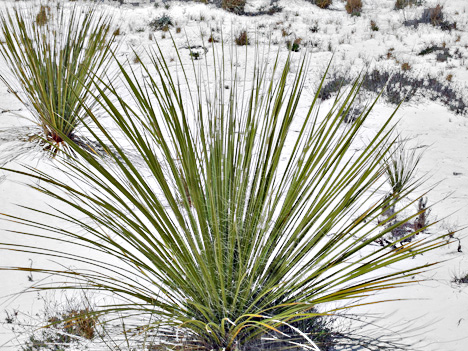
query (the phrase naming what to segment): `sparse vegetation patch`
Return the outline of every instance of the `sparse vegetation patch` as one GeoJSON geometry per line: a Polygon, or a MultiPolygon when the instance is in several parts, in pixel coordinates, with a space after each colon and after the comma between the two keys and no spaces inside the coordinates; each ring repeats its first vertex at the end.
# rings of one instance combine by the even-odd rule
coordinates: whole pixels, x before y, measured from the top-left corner
{"type": "Polygon", "coordinates": [[[422,50],[417,54],[420,56],[424,56],[435,52],[442,51],[447,54],[449,53],[449,52],[448,48],[442,46],[432,45],[431,45],[422,50]]]}
{"type": "Polygon", "coordinates": [[[235,41],[236,45],[240,46],[244,46],[249,45],[249,40],[248,35],[246,30],[242,30],[235,39],[235,41]]]}
{"type": "MultiPolygon", "coordinates": [[[[436,78],[428,76],[421,78],[412,77],[402,66],[402,71],[393,73],[384,71],[374,70],[366,76],[362,88],[375,93],[379,93],[384,88],[384,95],[388,101],[394,104],[399,104],[402,100],[409,101],[419,93],[424,96],[441,102],[451,110],[458,114],[463,114],[468,113],[468,107],[464,97],[445,80],[441,82],[436,78]]],[[[327,99],[337,92],[344,86],[348,85],[353,80],[345,74],[332,74],[330,78],[324,85],[319,96],[323,99],[327,99]]]]}
{"type": "Polygon", "coordinates": [[[420,6],[423,4],[424,0],[396,0],[395,5],[395,9],[400,10],[406,8],[404,7],[413,6],[420,6]]]}
{"type": "MultiPolygon", "coordinates": [[[[468,284],[468,272],[467,274],[459,276],[460,277],[454,277],[453,282],[459,284],[468,284]]],[[[461,252],[460,250],[459,252],[461,252]]]]}
{"type": "Polygon", "coordinates": [[[149,24],[150,29],[155,31],[158,30],[164,31],[168,31],[171,26],[173,26],[173,21],[171,17],[167,14],[163,14],[163,15],[159,17],[152,20],[149,24]]]}
{"type": "Polygon", "coordinates": [[[44,311],[36,313],[35,317],[37,325],[34,327],[20,317],[24,315],[17,310],[7,313],[6,323],[11,325],[16,336],[24,340],[21,345],[21,351],[63,351],[71,349],[80,349],[81,343],[85,340],[89,341],[101,336],[98,330],[99,320],[92,308],[88,307],[80,306],[74,301],[67,301],[65,307],[61,306],[55,301],[43,301],[47,303],[44,311]]]}
{"type": "Polygon", "coordinates": [[[301,47],[300,46],[302,42],[302,38],[297,38],[292,41],[287,39],[286,44],[288,48],[288,49],[294,52],[299,52],[301,47]]]}
{"type": "Polygon", "coordinates": [[[407,20],[403,23],[407,26],[412,26],[417,27],[421,24],[430,24],[438,27],[443,30],[447,30],[450,31],[456,29],[456,22],[450,22],[445,20],[445,16],[443,12],[443,7],[439,4],[432,8],[425,8],[420,18],[417,19],[407,20]]]}

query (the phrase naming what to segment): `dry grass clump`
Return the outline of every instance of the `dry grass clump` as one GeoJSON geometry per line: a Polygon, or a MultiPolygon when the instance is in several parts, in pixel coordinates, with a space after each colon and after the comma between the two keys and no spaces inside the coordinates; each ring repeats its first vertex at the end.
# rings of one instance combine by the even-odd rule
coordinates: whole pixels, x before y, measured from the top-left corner
{"type": "Polygon", "coordinates": [[[135,54],[132,60],[132,61],[134,64],[138,64],[141,63],[141,59],[139,55],[135,54]]]}
{"type": "Polygon", "coordinates": [[[332,0],[308,0],[310,1],[317,6],[323,9],[326,8],[327,8],[332,4],[332,0]]]}
{"type": "Polygon", "coordinates": [[[404,71],[407,71],[411,70],[411,67],[409,63],[406,62],[401,65],[401,69],[404,71]]]}
{"type": "Polygon", "coordinates": [[[396,0],[395,5],[395,9],[399,10],[409,6],[418,6],[422,5],[422,1],[420,0],[396,0]]]}
{"type": "Polygon", "coordinates": [[[248,31],[244,30],[235,38],[235,43],[239,46],[244,46],[249,45],[249,41],[247,32],[248,31]]]}
{"type": "Polygon", "coordinates": [[[370,26],[372,31],[379,31],[379,27],[378,26],[374,20],[371,20],[370,22],[370,26]]]}
{"type": "Polygon", "coordinates": [[[50,7],[46,5],[42,5],[41,4],[40,9],[36,17],[36,23],[38,26],[42,26],[47,24],[49,20],[50,12],[50,7]]]}
{"type": "Polygon", "coordinates": [[[443,21],[444,17],[443,12],[443,8],[439,3],[436,7],[427,9],[424,10],[423,17],[424,18],[428,19],[431,24],[435,26],[440,25],[443,21]]]}
{"type": "Polygon", "coordinates": [[[222,0],[222,7],[223,9],[233,13],[240,14],[244,12],[245,4],[246,4],[246,0],[222,0]]]}
{"type": "Polygon", "coordinates": [[[209,43],[218,43],[219,41],[220,40],[216,38],[212,35],[214,34],[211,34],[208,40],[209,43]]]}
{"type": "Polygon", "coordinates": [[[95,330],[97,319],[93,315],[89,308],[87,308],[80,310],[72,310],[64,314],[59,317],[52,317],[48,322],[55,324],[59,323],[63,323],[61,326],[66,333],[70,335],[79,336],[89,340],[93,339],[95,336],[95,330]]]}
{"type": "Polygon", "coordinates": [[[73,346],[78,346],[81,339],[90,340],[95,339],[99,334],[96,329],[97,329],[99,322],[98,318],[93,309],[88,307],[69,307],[62,311],[49,311],[50,306],[46,306],[45,315],[36,314],[37,317],[44,318],[42,322],[46,324],[44,327],[31,330],[31,324],[24,324],[18,317],[18,313],[11,314],[7,313],[7,318],[6,322],[10,324],[15,324],[15,334],[27,337],[21,345],[21,350],[26,351],[32,351],[51,350],[58,351],[67,350],[73,346]]]}
{"type": "Polygon", "coordinates": [[[291,40],[286,41],[286,44],[289,50],[296,52],[299,52],[300,50],[300,46],[302,42],[302,38],[297,38],[293,41],[289,41],[291,40]]]}
{"type": "Polygon", "coordinates": [[[360,15],[362,8],[362,1],[360,0],[347,0],[345,7],[346,10],[348,14],[350,14],[353,16],[360,16],[360,15]]]}

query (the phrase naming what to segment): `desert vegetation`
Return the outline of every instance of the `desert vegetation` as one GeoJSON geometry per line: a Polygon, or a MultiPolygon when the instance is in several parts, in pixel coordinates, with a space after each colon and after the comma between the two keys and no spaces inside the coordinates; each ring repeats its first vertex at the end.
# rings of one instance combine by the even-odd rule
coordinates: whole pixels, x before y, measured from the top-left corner
{"type": "Polygon", "coordinates": [[[413,6],[421,6],[423,2],[422,0],[396,0],[395,5],[395,9],[400,10],[406,8],[404,7],[413,6]]]}
{"type": "Polygon", "coordinates": [[[321,8],[327,8],[332,4],[332,0],[310,0],[310,2],[314,3],[316,5],[321,8]]]}
{"type": "Polygon", "coordinates": [[[468,274],[464,274],[466,275],[462,275],[460,276],[454,277],[453,281],[458,284],[468,284],[468,274]]]}
{"type": "MultiPolygon", "coordinates": [[[[55,274],[69,276],[81,283],[69,283],[67,287],[85,286],[89,289],[105,290],[124,299],[118,306],[101,306],[94,314],[159,315],[158,321],[148,327],[181,333],[190,347],[232,350],[243,348],[285,327],[296,328],[290,322],[317,318],[320,314],[314,309],[326,302],[354,298],[401,283],[404,274],[424,267],[405,268],[400,274],[379,272],[382,267],[445,244],[441,237],[416,241],[393,249],[397,242],[392,241],[378,249],[368,246],[414,216],[400,220],[385,228],[376,220],[387,204],[362,208],[370,188],[381,176],[382,146],[392,142],[393,136],[383,126],[360,156],[343,163],[348,150],[371,110],[365,109],[345,133],[337,134],[344,111],[349,110],[361,84],[357,80],[350,92],[338,99],[323,121],[314,114],[318,91],[300,128],[291,154],[286,154],[285,147],[301,96],[308,60],[303,58],[297,75],[289,79],[290,58],[283,67],[269,67],[257,56],[253,66],[254,77],[246,105],[238,107],[236,98],[241,80],[217,81],[212,95],[198,82],[198,94],[188,101],[196,114],[191,114],[167,66],[163,52],[150,52],[151,67],[141,63],[145,71],[155,70],[157,76],[139,86],[132,68],[119,63],[120,73],[137,109],[119,95],[109,82],[96,102],[109,114],[126,140],[144,162],[145,168],[137,167],[91,109],[85,107],[93,126],[105,137],[99,137],[88,121],[84,123],[112,160],[112,169],[103,166],[103,161],[71,143],[74,156],[63,160],[75,182],[85,184],[89,190],[79,190],[46,174],[31,170],[30,178],[41,180],[41,186],[35,188],[81,213],[82,221],[63,213],[47,212],[51,218],[58,217],[82,229],[73,232],[54,226],[53,232],[62,234],[78,245],[85,245],[100,255],[80,256],[79,260],[90,266],[83,270],[57,270],[55,274]],[[224,101],[225,84],[232,86],[226,104],[212,103],[224,101]],[[285,154],[289,165],[285,173],[280,167],[285,154]],[[365,254],[352,263],[347,260],[361,252],[365,254]],[[159,113],[155,114],[152,101],[159,101],[159,113]],[[375,270],[378,275],[366,280],[365,275],[375,270]],[[345,220],[350,212],[358,216],[353,220],[345,220]],[[191,118],[195,118],[195,129],[189,128],[191,118]],[[293,85],[288,93],[285,88],[288,83],[293,85]],[[338,224],[344,220],[346,224],[339,229],[338,224]]],[[[218,77],[226,77],[226,67],[214,62],[218,77]]],[[[24,248],[28,251],[53,255],[46,248],[24,248]]],[[[312,334],[301,343],[318,348],[312,334]]],[[[419,232],[422,228],[398,238],[399,242],[419,232]]],[[[61,258],[76,260],[74,254],[63,252],[61,258]]],[[[34,223],[35,228],[48,229],[47,223],[34,223]]],[[[406,194],[410,189],[404,184],[398,192],[406,194]]],[[[25,236],[45,235],[26,230],[25,236]]],[[[45,234],[52,241],[62,239],[45,234]]],[[[27,225],[28,220],[16,219],[27,225]]]]}
{"type": "Polygon", "coordinates": [[[353,16],[360,16],[360,15],[362,8],[362,1],[360,0],[346,0],[346,3],[345,8],[348,13],[353,16]]]}
{"type": "Polygon", "coordinates": [[[445,19],[445,15],[443,11],[443,7],[439,3],[435,7],[425,8],[420,18],[409,20],[405,20],[405,25],[411,25],[416,27],[421,24],[430,24],[432,25],[448,31],[455,29],[457,25],[456,22],[451,22],[445,19]]]}
{"type": "Polygon", "coordinates": [[[240,32],[235,39],[235,41],[236,45],[240,46],[244,46],[249,45],[249,39],[248,34],[246,30],[244,30],[240,32]]]}
{"type": "MultiPolygon", "coordinates": [[[[369,72],[363,82],[362,89],[374,92],[383,92],[383,96],[390,102],[397,105],[403,100],[410,101],[419,94],[432,97],[431,99],[440,101],[445,104],[448,108],[458,114],[465,114],[467,111],[467,106],[462,96],[454,89],[435,78],[430,76],[415,78],[407,74],[411,67],[408,63],[402,63],[401,72],[393,73],[376,70],[369,72]]],[[[343,87],[349,85],[352,80],[350,76],[338,74],[332,74],[322,88],[320,94],[323,99],[328,99],[338,92],[343,87]]]]}
{"type": "Polygon", "coordinates": [[[164,13],[161,17],[153,19],[149,24],[150,29],[155,30],[153,31],[159,30],[167,32],[171,26],[172,27],[174,25],[172,20],[170,16],[164,13]]]}
{"type": "Polygon", "coordinates": [[[14,79],[1,74],[0,79],[30,111],[36,123],[42,128],[43,134],[37,137],[44,138],[46,148],[51,148],[55,153],[64,143],[63,135],[71,142],[78,142],[76,131],[86,116],[83,101],[90,105],[96,99],[91,99],[95,88],[90,72],[96,74],[98,79],[106,74],[114,36],[110,35],[110,17],[99,15],[91,8],[83,12],[74,9],[68,18],[60,11],[54,13],[49,6],[40,5],[39,13],[35,16],[31,8],[24,10],[17,8],[0,15],[1,31],[5,41],[0,47],[0,52],[13,74],[14,79]]]}
{"type": "Polygon", "coordinates": [[[241,13],[243,13],[246,2],[246,0],[222,0],[222,8],[228,11],[240,14],[241,13]]]}
{"type": "MultiPolygon", "coordinates": [[[[407,350],[412,345],[388,343],[378,337],[361,335],[357,329],[340,329],[334,321],[346,310],[377,302],[365,300],[369,296],[412,283],[437,261],[414,258],[453,243],[455,230],[439,233],[431,213],[430,194],[418,190],[422,182],[416,175],[423,156],[401,138],[396,129],[396,115],[400,104],[423,92],[453,108],[459,115],[466,112],[463,98],[447,84],[453,79],[445,75],[442,83],[431,77],[413,77],[413,61],[397,61],[395,50],[384,49],[397,66],[398,73],[376,69],[358,76],[332,72],[332,61],[321,73],[316,87],[311,82],[313,39],[298,34],[286,24],[288,12],[265,30],[278,31],[278,52],[255,41],[247,26],[237,27],[228,39],[215,26],[200,34],[203,45],[191,43],[191,33],[185,33],[185,44],[175,42],[183,24],[167,3],[158,15],[128,31],[124,22],[113,28],[114,17],[98,14],[96,7],[71,7],[66,17],[64,8],[44,5],[25,11],[18,8],[2,12],[3,54],[16,81],[2,74],[5,85],[29,110],[43,130],[44,154],[56,155],[45,168],[13,165],[0,168],[9,175],[25,177],[30,190],[46,198],[51,207],[29,205],[22,214],[5,213],[4,218],[14,223],[15,242],[2,242],[0,248],[60,262],[25,266],[10,265],[1,269],[49,275],[57,279],[34,281],[31,291],[87,291],[107,297],[91,307],[79,305],[46,315],[44,328],[33,333],[23,345],[23,350],[38,351],[51,345],[66,348],[77,340],[88,343],[100,338],[109,349],[246,351],[272,349],[330,351],[345,349],[407,350]],[[376,105],[383,97],[393,104],[384,122],[369,134],[368,127],[376,105]],[[127,55],[120,54],[116,43],[129,35],[127,55]],[[108,338],[118,320],[120,336],[108,338]],[[77,132],[84,131],[93,142],[86,144],[77,132]],[[135,39],[144,36],[150,43],[144,47],[135,39]]],[[[358,21],[362,10],[362,2],[347,0],[340,10],[346,18],[358,21]]],[[[247,1],[224,1],[214,4],[234,14],[246,15],[247,1]]],[[[417,51],[419,57],[452,52],[444,45],[431,44],[417,51]]],[[[388,23],[365,18],[365,31],[378,36],[388,23]]],[[[333,5],[331,1],[314,1],[314,8],[324,14],[333,5]]],[[[329,25],[308,22],[307,31],[315,35],[329,25]]],[[[197,23],[207,22],[210,14],[196,13],[197,23]]],[[[440,18],[430,25],[443,30],[445,17],[440,18]]],[[[452,280],[460,286],[467,282],[462,274],[452,280]]],[[[410,7],[408,2],[397,2],[395,9],[410,7]]],[[[8,324],[13,324],[17,315],[7,314],[8,324]]],[[[328,41],[329,52],[340,43],[328,41]]]]}

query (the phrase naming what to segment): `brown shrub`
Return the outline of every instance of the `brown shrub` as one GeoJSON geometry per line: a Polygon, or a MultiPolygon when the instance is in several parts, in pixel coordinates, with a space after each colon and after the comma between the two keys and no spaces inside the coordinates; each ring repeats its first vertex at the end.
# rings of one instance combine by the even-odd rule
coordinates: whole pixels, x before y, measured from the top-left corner
{"type": "Polygon", "coordinates": [[[248,36],[246,30],[243,30],[235,39],[235,43],[240,46],[250,45],[249,44],[248,36]]]}
{"type": "Polygon", "coordinates": [[[237,13],[235,14],[240,14],[244,12],[245,4],[246,4],[246,0],[222,0],[222,8],[230,12],[237,13]]]}
{"type": "Polygon", "coordinates": [[[396,0],[395,5],[395,9],[399,10],[404,8],[408,6],[419,6],[423,3],[422,2],[421,0],[396,0]]]}
{"type": "Polygon", "coordinates": [[[408,71],[411,70],[411,65],[410,67],[409,63],[406,62],[401,65],[401,69],[404,71],[408,71]]]}
{"type": "Polygon", "coordinates": [[[94,338],[95,334],[96,318],[90,315],[90,311],[87,309],[83,309],[85,310],[75,311],[76,310],[71,311],[64,325],[64,329],[67,333],[83,337],[86,339],[90,340],[94,338]]]}
{"type": "Polygon", "coordinates": [[[346,3],[345,8],[348,14],[350,14],[354,16],[360,16],[360,15],[362,8],[362,1],[360,0],[347,0],[346,3]]]}
{"type": "Polygon", "coordinates": [[[332,0],[315,0],[315,4],[319,7],[323,9],[323,8],[327,8],[332,4],[332,0]]]}
{"type": "Polygon", "coordinates": [[[97,318],[89,308],[79,310],[74,309],[65,312],[60,315],[49,317],[48,322],[52,325],[48,326],[56,329],[60,329],[64,334],[60,336],[59,340],[54,340],[66,344],[72,342],[72,336],[82,337],[89,340],[93,339],[95,336],[95,328],[98,321],[97,318]]]}
{"type": "Polygon", "coordinates": [[[393,58],[393,56],[394,48],[389,48],[389,49],[386,55],[387,59],[389,59],[393,58]]]}
{"type": "Polygon", "coordinates": [[[50,11],[50,7],[46,5],[42,5],[41,4],[40,9],[36,17],[36,24],[40,26],[42,26],[48,23],[49,19],[50,11]]]}
{"type": "Polygon", "coordinates": [[[444,16],[442,11],[443,7],[438,4],[437,6],[433,8],[429,8],[427,11],[427,15],[429,16],[430,23],[435,26],[439,25],[443,22],[444,16]]]}
{"type": "Polygon", "coordinates": [[[208,40],[209,43],[216,43],[220,41],[214,37],[213,34],[211,34],[208,40]]]}

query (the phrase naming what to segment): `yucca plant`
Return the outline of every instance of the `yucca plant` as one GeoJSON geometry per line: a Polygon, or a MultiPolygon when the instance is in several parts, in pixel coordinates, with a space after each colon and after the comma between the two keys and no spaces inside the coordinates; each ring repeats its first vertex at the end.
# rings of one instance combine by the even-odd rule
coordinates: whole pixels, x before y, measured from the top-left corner
{"type": "Polygon", "coordinates": [[[177,77],[160,50],[150,51],[151,64],[142,63],[144,79],[126,63],[119,63],[121,77],[133,100],[121,96],[113,83],[96,82],[96,100],[118,128],[116,135],[105,128],[95,110],[84,106],[93,123],[84,123],[109,155],[105,160],[97,158],[71,143],[75,155],[62,160],[59,168],[66,172],[67,182],[32,168],[25,172],[37,180],[32,186],[58,202],[60,210],[30,209],[50,218],[48,223],[9,216],[13,220],[35,230],[17,230],[21,234],[76,246],[73,252],[21,244],[3,245],[14,250],[68,259],[75,268],[20,268],[71,278],[55,285],[35,284],[36,289],[62,288],[106,291],[123,301],[99,307],[94,313],[148,316],[148,328],[157,328],[162,338],[173,333],[171,344],[183,344],[184,349],[224,350],[247,350],[267,339],[278,338],[305,349],[319,350],[321,346],[316,331],[301,330],[302,322],[336,312],[336,303],[346,302],[411,282],[409,278],[429,265],[392,270],[384,269],[392,264],[446,244],[442,237],[424,236],[396,249],[374,245],[375,241],[393,229],[376,223],[384,205],[378,194],[385,170],[380,166],[393,140],[391,117],[357,155],[353,150],[355,140],[373,105],[362,113],[349,127],[342,127],[342,115],[352,105],[361,84],[358,79],[348,93],[340,95],[326,114],[319,113],[318,104],[321,84],[305,112],[299,114],[309,63],[307,57],[296,63],[296,73],[291,73],[291,59],[282,62],[279,55],[271,66],[257,48],[244,71],[224,61],[228,53],[214,53],[205,70],[193,63],[193,72],[182,65],[177,77]],[[302,339],[280,337],[289,330],[302,339]],[[127,157],[130,149],[140,156],[140,161],[127,157]],[[55,219],[73,225],[54,226],[55,219]]]}
{"type": "Polygon", "coordinates": [[[34,13],[34,5],[24,9],[15,6],[12,10],[1,10],[0,15],[0,27],[4,42],[0,43],[0,51],[12,74],[12,78],[5,74],[0,75],[1,80],[7,85],[9,89],[30,112],[34,121],[42,128],[43,133],[42,138],[51,143],[55,151],[63,144],[64,140],[60,135],[65,135],[71,142],[76,140],[76,130],[86,115],[82,102],[93,103],[89,98],[94,87],[89,73],[100,76],[105,74],[109,67],[110,48],[114,42],[114,37],[111,33],[111,17],[99,14],[92,8],[73,7],[68,11],[63,9],[64,3],[60,10],[54,11],[49,7],[41,6],[39,14],[34,13]]]}
{"type": "MultiPolygon", "coordinates": [[[[422,179],[415,178],[416,169],[422,157],[422,153],[418,152],[416,148],[409,149],[406,141],[397,140],[391,147],[387,157],[383,159],[386,178],[391,188],[384,201],[387,205],[382,213],[383,217],[391,220],[386,222],[389,227],[398,222],[396,213],[400,211],[398,207],[402,207],[400,200],[405,200],[404,198],[422,183],[422,179]]],[[[411,222],[404,223],[399,227],[393,229],[391,234],[395,237],[404,237],[409,232],[417,232],[424,231],[427,221],[427,217],[431,210],[426,208],[427,200],[422,197],[418,199],[417,208],[418,217],[411,222]]],[[[402,239],[410,242],[415,236],[402,239]]]]}
{"type": "Polygon", "coordinates": [[[384,161],[385,172],[389,183],[391,187],[391,197],[399,197],[401,193],[404,193],[408,187],[413,186],[418,183],[418,180],[415,181],[415,172],[423,154],[419,152],[415,148],[409,149],[406,142],[398,140],[392,147],[387,157],[384,161]]]}

